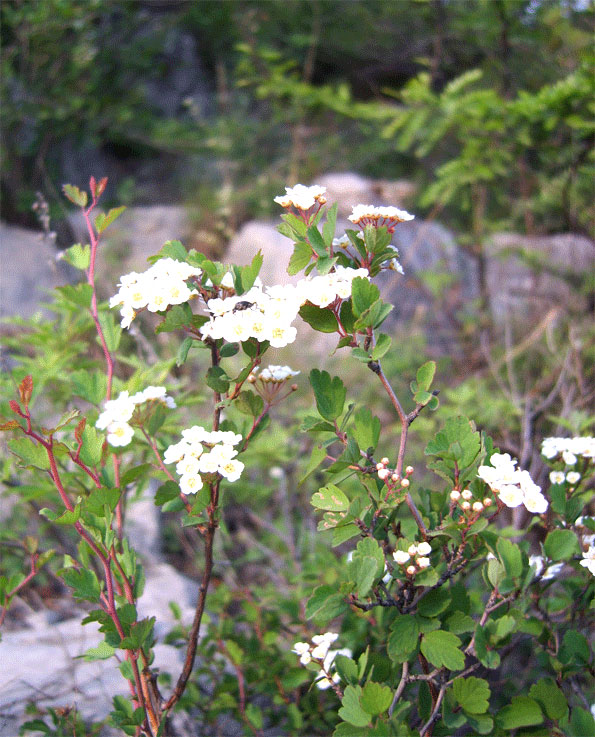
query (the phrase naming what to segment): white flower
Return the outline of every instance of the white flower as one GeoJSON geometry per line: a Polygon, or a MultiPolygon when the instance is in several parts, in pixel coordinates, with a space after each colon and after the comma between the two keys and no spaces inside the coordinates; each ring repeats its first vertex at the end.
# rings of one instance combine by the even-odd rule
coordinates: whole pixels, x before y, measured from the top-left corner
{"type": "Polygon", "coordinates": [[[581,474],[577,472],[573,471],[566,473],[566,479],[568,483],[573,485],[578,483],[581,477],[581,474]]]}
{"type": "Polygon", "coordinates": [[[538,493],[526,494],[524,497],[523,502],[527,510],[532,513],[542,514],[546,512],[548,507],[548,502],[542,493],[536,492],[538,493]]]}
{"type": "Polygon", "coordinates": [[[417,546],[417,553],[424,556],[430,554],[432,549],[430,544],[424,541],[424,542],[419,543],[417,546]]]}
{"type": "Polygon", "coordinates": [[[583,553],[583,558],[580,562],[580,565],[588,569],[591,574],[595,576],[595,546],[591,545],[587,551],[583,553]]]}
{"type": "Polygon", "coordinates": [[[233,482],[239,479],[244,468],[244,464],[236,459],[232,460],[229,460],[224,463],[219,465],[218,470],[219,473],[230,482],[233,482]]]}
{"type": "Polygon", "coordinates": [[[298,642],[294,644],[292,651],[300,656],[300,660],[301,664],[306,665],[311,662],[310,648],[310,644],[306,642],[298,642]]]}
{"type": "Polygon", "coordinates": [[[323,665],[325,669],[318,672],[317,678],[321,678],[315,683],[320,690],[325,690],[330,687],[334,683],[338,683],[340,679],[338,673],[332,674],[332,683],[325,674],[325,670],[327,674],[333,665],[335,659],[339,654],[348,657],[352,657],[352,651],[348,648],[344,648],[337,650],[330,650],[325,657],[323,665]]]}
{"type": "Polygon", "coordinates": [[[352,213],[348,219],[355,224],[362,225],[372,224],[375,225],[386,225],[393,226],[398,223],[413,220],[414,216],[403,210],[393,207],[377,207],[370,205],[360,205],[353,206],[352,213]]]}
{"type": "Polygon", "coordinates": [[[189,444],[184,441],[169,446],[165,451],[163,458],[164,463],[167,464],[175,463],[181,460],[185,455],[189,448],[189,444]]]}
{"type": "Polygon", "coordinates": [[[514,508],[520,506],[523,502],[523,494],[519,487],[512,485],[503,485],[499,491],[499,498],[507,507],[514,508]]]}
{"type": "Polygon", "coordinates": [[[564,450],[562,454],[563,459],[566,464],[571,466],[576,464],[577,462],[577,458],[575,454],[568,450],[564,450]]]}
{"type": "Polygon", "coordinates": [[[407,563],[410,559],[410,555],[407,551],[398,550],[393,553],[393,557],[396,563],[400,565],[407,563]]]}
{"type": "Polygon", "coordinates": [[[192,474],[187,474],[180,477],[179,483],[181,492],[187,495],[198,492],[203,486],[203,482],[201,476],[197,473],[192,474]]]}
{"type": "Polygon", "coordinates": [[[552,471],[549,475],[550,480],[552,484],[563,484],[566,478],[564,472],[558,471],[552,471]]]}
{"type": "Polygon", "coordinates": [[[332,243],[333,247],[345,247],[349,246],[350,242],[349,237],[345,234],[339,238],[334,237],[332,243]]]}
{"type": "Polygon", "coordinates": [[[123,447],[128,445],[131,441],[134,434],[134,430],[127,422],[114,421],[108,427],[107,442],[114,447],[123,447]]]}
{"type": "Polygon", "coordinates": [[[417,554],[418,550],[418,549],[417,545],[413,544],[411,545],[410,545],[407,552],[408,552],[410,556],[413,556],[417,554]]]}
{"type": "Polygon", "coordinates": [[[420,557],[416,559],[416,561],[417,565],[422,569],[426,568],[430,566],[430,559],[427,557],[420,557]]]}
{"type": "Polygon", "coordinates": [[[197,474],[199,470],[199,466],[198,457],[192,455],[186,454],[183,459],[178,462],[176,466],[176,473],[181,476],[187,475],[193,475],[197,474]]]}
{"type": "Polygon", "coordinates": [[[285,187],[286,193],[287,194],[273,198],[275,202],[283,207],[288,207],[292,205],[297,209],[307,211],[323,198],[326,188],[316,185],[308,187],[301,184],[296,184],[293,188],[285,187]]]}
{"type": "Polygon", "coordinates": [[[229,270],[223,277],[220,283],[221,286],[227,289],[234,289],[233,273],[229,270]]]}

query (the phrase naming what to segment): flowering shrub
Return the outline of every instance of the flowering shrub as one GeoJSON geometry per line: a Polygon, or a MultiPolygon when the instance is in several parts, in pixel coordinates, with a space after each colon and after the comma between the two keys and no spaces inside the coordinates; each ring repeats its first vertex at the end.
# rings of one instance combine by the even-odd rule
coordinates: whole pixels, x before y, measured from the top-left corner
{"type": "MultiPolygon", "coordinates": [[[[95,266],[101,234],[120,210],[91,217],[107,182],[90,180],[91,203],[84,192],[66,185],[66,195],[83,209],[91,244],[69,248],[66,258],[86,273],[86,283],[61,289],[70,316],[85,308],[101,345],[105,377],[84,366],[63,379],[91,408],[71,408],[52,428],[41,426],[33,411],[37,377],[23,377],[2,429],[15,434],[9,445],[19,464],[33,469],[53,505],[40,511],[52,523],[71,528],[78,538],[77,554],[66,556],[59,574],[77,599],[92,606],[83,622],[98,622],[105,639],[86,659],[117,657],[131,698],[116,697],[110,721],[128,735],[170,734],[169,718],[177,709],[199,709],[211,719],[232,710],[248,735],[273,725],[283,734],[378,735],[591,735],[594,722],[588,710],[593,662],[587,635],[595,588],[595,521],[584,513],[591,499],[595,441],[592,437],[546,439],[541,452],[552,468],[546,490],[465,416],[449,416],[424,448],[435,482],[406,462],[410,429],[419,416],[439,408],[433,360],[417,368],[409,397],[398,397],[382,366],[392,349],[392,337],[380,330],[391,309],[372,280],[384,269],[402,270],[390,237],[397,226],[413,216],[395,208],[356,206],[350,220],[360,228],[335,237],[336,205],[325,211],[324,188],[298,185],[276,200],[285,210],[280,231],[296,243],[288,271],[306,274],[295,286],[263,285],[258,277],[262,256],[245,267],[216,263],[176,241],[166,242],[145,273],[124,275],[108,307],[121,309],[120,326],[96,294],[95,266]],[[314,367],[308,374],[315,404],[300,420],[310,453],[301,483],[324,479],[311,496],[323,542],[352,548],[345,564],[326,550],[324,568],[316,564],[292,590],[276,587],[265,606],[247,586],[211,586],[223,497],[249,491],[259,440],[266,437],[272,409],[295,394],[297,369],[262,362],[269,349],[294,343],[298,317],[316,331],[334,335],[346,361],[364,366],[398,422],[395,440],[368,406],[349,400],[342,378],[314,367]],[[193,530],[202,549],[202,573],[192,626],[178,625],[166,638],[184,648],[180,673],[155,678],[155,618],[140,618],[136,606],[143,587],[143,569],[125,536],[126,500],[152,478],[160,479],[154,502],[166,512],[180,513],[183,528],[193,530]],[[172,361],[150,367],[138,361],[118,379],[114,358],[123,333],[144,308],[158,319],[156,333],[179,333],[178,368],[200,349],[210,364],[199,366],[211,395],[209,427],[175,419],[197,389],[146,385],[173,367],[172,361]],[[509,526],[506,510],[523,506],[531,516],[527,531],[509,526]],[[340,631],[314,635],[330,622],[340,631]],[[200,690],[208,678],[208,697],[200,690]]],[[[12,599],[50,559],[30,543],[31,572],[0,581],[2,620],[12,599]]],[[[297,554],[295,541],[289,541],[288,565],[297,554]]]]}

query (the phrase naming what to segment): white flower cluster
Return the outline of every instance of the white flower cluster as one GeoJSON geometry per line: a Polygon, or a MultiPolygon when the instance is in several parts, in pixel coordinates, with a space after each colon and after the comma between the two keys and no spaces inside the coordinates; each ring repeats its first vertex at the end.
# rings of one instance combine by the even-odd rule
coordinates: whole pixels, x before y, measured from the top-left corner
{"type": "Polygon", "coordinates": [[[595,534],[592,529],[585,524],[587,520],[591,522],[595,522],[595,517],[589,516],[579,516],[574,523],[574,528],[582,528],[576,531],[580,536],[583,545],[591,546],[595,544],[595,534]],[[586,529],[586,534],[582,531],[586,529]]]}
{"type": "Polygon", "coordinates": [[[580,562],[580,565],[588,569],[593,576],[595,576],[595,546],[591,545],[587,551],[583,552],[583,558],[580,562]]]}
{"type": "Polygon", "coordinates": [[[541,453],[547,458],[551,460],[557,458],[560,454],[563,460],[566,465],[573,466],[576,464],[579,456],[593,460],[595,459],[595,438],[590,436],[588,437],[575,437],[571,438],[551,437],[545,438],[542,443],[541,453]]]}
{"type": "Polygon", "coordinates": [[[136,406],[151,401],[160,401],[170,408],[176,408],[175,400],[167,395],[165,387],[149,386],[143,391],[130,396],[128,391],[122,391],[116,399],[107,401],[104,410],[99,416],[95,425],[98,429],[107,430],[107,442],[114,447],[124,447],[130,443],[134,434],[134,430],[128,422],[132,417],[136,406]]]}
{"type": "Polygon", "coordinates": [[[252,383],[258,379],[260,381],[266,383],[283,383],[291,378],[300,374],[300,371],[294,371],[288,366],[274,365],[270,365],[258,373],[258,366],[254,369],[249,378],[252,383]]]}
{"type": "Polygon", "coordinates": [[[529,512],[541,514],[547,510],[548,502],[541,492],[541,488],[534,483],[528,471],[515,469],[517,462],[508,454],[493,453],[490,459],[491,466],[480,466],[478,470],[478,476],[489,485],[492,490],[506,506],[513,508],[523,504],[529,512]]]}
{"type": "Polygon", "coordinates": [[[334,683],[338,683],[340,679],[338,673],[334,673],[329,680],[330,671],[337,655],[343,655],[350,658],[353,652],[348,648],[344,648],[336,650],[330,650],[330,645],[338,639],[338,633],[327,632],[321,635],[316,635],[312,637],[312,644],[305,642],[298,642],[294,644],[293,652],[300,656],[300,663],[307,665],[313,660],[321,663],[322,668],[317,675],[318,679],[316,683],[319,689],[324,690],[328,688],[334,683]]]}
{"type": "Polygon", "coordinates": [[[581,474],[577,472],[571,471],[567,473],[560,471],[552,471],[549,475],[550,480],[552,484],[562,484],[566,482],[572,485],[577,484],[581,477],[581,474]]]}
{"type": "Polygon", "coordinates": [[[240,296],[231,296],[224,298],[215,298],[208,301],[207,306],[211,314],[210,320],[200,328],[202,336],[214,339],[222,338],[229,342],[237,342],[255,338],[260,342],[269,341],[272,347],[283,347],[295,341],[297,330],[291,324],[296,317],[300,306],[299,297],[295,288],[290,285],[265,288],[258,281],[249,291],[240,296]]]}
{"type": "Polygon", "coordinates": [[[431,565],[430,558],[428,556],[431,552],[431,545],[424,541],[420,543],[410,545],[407,551],[401,550],[396,550],[393,554],[393,558],[398,565],[404,566],[414,559],[414,564],[412,563],[407,567],[406,572],[409,575],[414,575],[418,570],[427,568],[431,565]]]}
{"type": "Polygon", "coordinates": [[[393,207],[377,207],[370,205],[363,205],[359,204],[352,208],[352,213],[348,219],[361,227],[368,225],[381,226],[385,225],[392,229],[398,223],[412,220],[415,216],[403,210],[393,207]]]}
{"type": "Polygon", "coordinates": [[[325,187],[314,185],[309,187],[301,184],[296,184],[293,188],[285,187],[286,194],[274,198],[275,202],[285,208],[292,206],[299,210],[306,211],[316,204],[323,205],[327,199],[323,196],[326,191],[325,187]]]}
{"type": "Polygon", "coordinates": [[[192,295],[197,294],[196,290],[191,290],[185,282],[192,276],[200,276],[201,270],[186,263],[170,258],[161,258],[143,273],[134,272],[121,276],[118,291],[109,301],[110,308],[121,306],[121,327],[128,328],[135,317],[138,310],[145,308],[152,312],[162,311],[171,305],[181,304],[188,301],[192,295]]]}
{"type": "Polygon", "coordinates": [[[473,494],[470,489],[465,489],[461,491],[457,489],[453,489],[450,493],[450,499],[454,502],[460,505],[462,510],[467,513],[474,513],[479,514],[487,507],[491,506],[492,502],[491,498],[487,497],[481,501],[477,500],[472,502],[473,494]]]}
{"type": "Polygon", "coordinates": [[[198,492],[203,486],[202,474],[212,474],[217,473],[231,482],[238,480],[244,468],[244,464],[234,458],[238,452],[233,448],[242,440],[242,436],[230,431],[208,431],[200,426],[195,426],[182,431],[182,441],[169,446],[164,453],[163,460],[166,464],[176,463],[176,472],[180,477],[179,484],[183,494],[192,494],[198,492]]]}
{"type": "Polygon", "coordinates": [[[280,348],[296,341],[297,330],[291,324],[296,318],[301,306],[308,301],[320,307],[325,307],[339,299],[348,299],[351,295],[352,282],[355,277],[368,277],[368,271],[364,269],[355,269],[337,266],[332,273],[299,280],[297,285],[275,285],[271,287],[264,287],[258,281],[246,294],[208,300],[207,306],[211,314],[210,320],[200,328],[203,337],[222,338],[229,342],[244,341],[253,337],[260,342],[269,341],[272,347],[280,348]]]}

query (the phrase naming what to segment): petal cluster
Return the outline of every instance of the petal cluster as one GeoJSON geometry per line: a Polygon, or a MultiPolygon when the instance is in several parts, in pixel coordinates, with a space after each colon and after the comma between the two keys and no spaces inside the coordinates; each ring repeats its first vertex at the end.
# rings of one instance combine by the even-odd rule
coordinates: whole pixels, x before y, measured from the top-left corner
{"type": "Polygon", "coordinates": [[[587,551],[583,552],[583,558],[580,562],[580,565],[588,569],[593,576],[595,576],[595,546],[591,545],[587,551]]]}
{"type": "Polygon", "coordinates": [[[343,655],[351,658],[352,652],[349,648],[344,648],[336,650],[331,650],[330,647],[338,638],[338,633],[327,632],[321,635],[316,635],[312,637],[312,643],[304,642],[299,642],[295,643],[292,651],[300,656],[300,663],[307,665],[313,661],[320,663],[322,667],[318,673],[316,685],[322,690],[329,688],[334,683],[338,683],[340,678],[337,672],[331,674],[331,670],[335,659],[337,655],[343,655]]]}
{"type": "Polygon", "coordinates": [[[396,550],[393,554],[393,558],[398,565],[403,566],[407,565],[406,574],[413,575],[422,569],[428,568],[431,564],[430,558],[428,557],[432,550],[431,545],[427,542],[423,541],[409,545],[408,550],[396,550]]]}
{"type": "Polygon", "coordinates": [[[244,468],[244,464],[236,459],[238,452],[234,447],[242,440],[242,436],[231,431],[209,431],[200,426],[194,426],[182,431],[182,439],[177,443],[169,446],[164,453],[163,460],[166,464],[176,463],[176,472],[180,478],[179,482],[182,493],[191,494],[198,492],[203,486],[202,475],[216,473],[231,482],[238,480],[244,468]]]}
{"type": "Polygon", "coordinates": [[[283,383],[291,378],[300,374],[300,371],[294,371],[288,366],[274,365],[270,365],[258,373],[258,367],[255,368],[251,375],[250,379],[258,380],[265,383],[283,383]]]}
{"type": "Polygon", "coordinates": [[[186,282],[191,276],[200,276],[202,272],[199,268],[193,267],[187,263],[170,258],[161,258],[143,273],[132,272],[120,278],[119,291],[110,299],[109,306],[112,308],[120,305],[122,328],[128,328],[138,311],[145,308],[152,312],[162,311],[171,305],[181,304],[188,301],[196,291],[189,288],[186,282]]]}
{"type": "Polygon", "coordinates": [[[577,462],[579,456],[589,460],[595,460],[595,438],[591,436],[586,437],[575,437],[571,438],[553,437],[545,438],[542,443],[541,453],[547,458],[551,460],[556,459],[560,456],[566,465],[574,466],[577,462]]]}
{"type": "Polygon", "coordinates": [[[326,188],[318,185],[308,186],[298,184],[291,188],[286,186],[286,194],[274,198],[275,202],[285,208],[292,206],[299,210],[307,211],[317,203],[323,205],[326,201],[324,195],[326,188]]]}
{"type": "Polygon", "coordinates": [[[391,230],[396,224],[414,219],[414,215],[412,215],[406,211],[391,206],[387,207],[378,207],[370,205],[363,205],[359,204],[352,208],[352,213],[348,219],[361,227],[368,225],[372,225],[376,227],[382,226],[386,226],[391,230]]]}
{"type": "Polygon", "coordinates": [[[99,429],[107,431],[107,443],[115,447],[126,447],[131,441],[135,431],[129,423],[137,406],[151,401],[160,401],[170,408],[176,408],[175,400],[167,395],[165,387],[150,386],[142,391],[130,396],[128,391],[122,391],[116,399],[107,401],[104,410],[99,416],[95,426],[99,429]]]}
{"type": "Polygon", "coordinates": [[[528,471],[520,470],[516,468],[517,461],[512,459],[509,454],[494,453],[490,458],[490,466],[480,466],[478,470],[478,476],[489,485],[492,491],[497,494],[501,502],[512,509],[523,504],[529,512],[541,514],[547,510],[548,502],[541,492],[541,488],[534,483],[528,471]]]}

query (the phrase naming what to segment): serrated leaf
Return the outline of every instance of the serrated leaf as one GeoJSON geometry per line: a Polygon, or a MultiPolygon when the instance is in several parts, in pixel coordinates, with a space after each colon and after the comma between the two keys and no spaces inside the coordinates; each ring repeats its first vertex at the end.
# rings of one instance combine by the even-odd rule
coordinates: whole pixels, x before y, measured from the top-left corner
{"type": "Polygon", "coordinates": [[[428,361],[417,370],[416,377],[417,384],[420,389],[427,391],[429,391],[435,375],[436,369],[436,363],[433,361],[428,361]]]}
{"type": "Polygon", "coordinates": [[[103,436],[93,426],[86,424],[81,433],[82,445],[80,453],[80,459],[88,466],[92,467],[98,465],[101,460],[104,441],[103,436]]]}
{"type": "Polygon", "coordinates": [[[343,613],[347,610],[347,606],[341,594],[337,593],[336,589],[328,585],[323,585],[316,588],[306,604],[306,618],[309,619],[315,618],[321,620],[327,621],[336,617],[343,613]]]}
{"type": "Polygon", "coordinates": [[[264,402],[261,396],[251,391],[245,390],[240,393],[234,401],[234,405],[238,411],[255,418],[260,415],[264,407],[264,402]]]}
{"type": "Polygon", "coordinates": [[[378,337],[375,345],[372,351],[371,358],[374,360],[379,360],[387,353],[390,348],[392,341],[391,337],[383,333],[381,333],[378,337]]]}
{"type": "Polygon", "coordinates": [[[176,366],[179,367],[183,365],[186,362],[189,351],[194,341],[191,338],[187,337],[182,341],[179,348],[176,360],[176,366]]]}
{"type": "Polygon", "coordinates": [[[82,658],[87,662],[91,662],[108,659],[114,655],[117,650],[104,641],[101,641],[98,646],[87,650],[82,656],[75,656],[82,658]]]}
{"type": "Polygon", "coordinates": [[[314,391],[317,407],[319,412],[323,418],[332,422],[342,414],[346,395],[346,389],[340,378],[335,376],[331,379],[330,375],[325,371],[321,371],[317,369],[313,369],[310,373],[310,382],[314,391]]]}
{"type": "Polygon", "coordinates": [[[117,350],[121,339],[122,329],[118,323],[116,323],[113,313],[108,312],[100,312],[98,315],[98,319],[101,327],[108,351],[111,353],[117,350]]]}
{"type": "Polygon", "coordinates": [[[321,509],[329,511],[342,512],[348,511],[349,505],[349,500],[345,494],[336,486],[331,483],[326,486],[321,488],[312,496],[311,501],[312,506],[321,509]]]}
{"type": "Polygon", "coordinates": [[[56,287],[56,291],[69,302],[81,307],[90,308],[93,293],[93,289],[91,285],[87,283],[82,283],[75,285],[68,285],[60,287],[56,287]]]}
{"type": "Polygon", "coordinates": [[[543,715],[538,703],[533,699],[527,696],[518,696],[513,698],[511,704],[502,708],[499,712],[497,717],[497,721],[500,727],[507,730],[515,729],[521,727],[540,725],[543,721],[543,715]]]}
{"type": "Polygon", "coordinates": [[[101,588],[96,575],[93,571],[87,568],[76,569],[72,568],[65,570],[62,576],[64,581],[73,591],[74,598],[94,602],[100,601],[101,588]]]}
{"type": "Polygon", "coordinates": [[[326,458],[327,452],[325,448],[318,446],[314,446],[312,450],[309,462],[303,475],[297,484],[299,485],[303,484],[306,479],[319,467],[326,458]]]}
{"type": "Polygon", "coordinates": [[[362,691],[361,686],[352,686],[350,685],[346,687],[342,701],[342,705],[338,712],[339,716],[346,722],[357,727],[363,727],[368,725],[371,720],[371,715],[363,709],[360,703],[360,698],[362,691]]]}
{"type": "Polygon", "coordinates": [[[573,531],[569,530],[556,529],[549,533],[544,544],[544,551],[549,558],[554,561],[567,560],[580,551],[578,540],[576,535],[573,531]]]}
{"type": "Polygon", "coordinates": [[[486,712],[489,706],[489,700],[491,693],[488,683],[483,679],[470,676],[465,678],[458,678],[453,681],[452,688],[454,697],[463,709],[467,712],[473,714],[482,714],[486,712]]]}
{"type": "Polygon", "coordinates": [[[63,259],[72,266],[80,270],[85,270],[89,268],[91,251],[89,244],[84,245],[80,244],[75,244],[63,252],[63,259]]]}
{"type": "Polygon", "coordinates": [[[178,497],[180,493],[179,486],[174,481],[168,480],[157,489],[154,502],[156,506],[160,506],[169,501],[178,497]]]}
{"type": "Polygon", "coordinates": [[[416,619],[411,615],[402,615],[395,620],[391,627],[391,633],[389,636],[387,644],[387,655],[394,661],[398,663],[402,663],[406,661],[417,648],[419,636],[419,628],[416,619]]]}
{"type": "Polygon", "coordinates": [[[374,450],[378,443],[380,435],[381,425],[379,418],[375,417],[367,407],[362,407],[355,412],[354,417],[354,425],[352,432],[358,445],[363,451],[374,450]]]}
{"type": "Polygon", "coordinates": [[[36,444],[33,440],[23,437],[13,439],[8,442],[8,446],[11,452],[16,455],[24,466],[29,466],[44,470],[48,470],[50,466],[45,448],[40,444],[36,444]]]}
{"type": "Polygon", "coordinates": [[[335,333],[338,329],[338,323],[336,317],[329,309],[321,308],[310,303],[306,303],[300,307],[299,313],[300,317],[314,329],[320,332],[327,333],[335,333]]]}
{"type": "Polygon", "coordinates": [[[450,670],[463,670],[465,661],[464,653],[459,649],[461,642],[459,638],[452,633],[440,630],[436,630],[424,635],[421,642],[421,650],[426,659],[436,667],[440,667],[444,666],[450,670]]]}
{"type": "Polygon", "coordinates": [[[92,372],[82,369],[71,373],[72,390],[75,395],[80,397],[93,404],[97,405],[105,398],[107,389],[107,380],[105,374],[96,371],[92,372]]]}
{"type": "Polygon", "coordinates": [[[388,686],[372,681],[368,681],[363,688],[360,698],[360,703],[362,707],[366,712],[375,716],[381,714],[387,710],[391,703],[393,694],[391,690],[388,686]]]}
{"type": "Polygon", "coordinates": [[[101,213],[98,214],[95,219],[95,227],[99,234],[102,232],[110,225],[126,210],[126,206],[121,206],[110,209],[107,214],[101,213]]]}
{"type": "Polygon", "coordinates": [[[221,394],[225,393],[229,388],[229,379],[223,369],[219,366],[212,366],[207,370],[206,380],[206,384],[214,391],[221,394]]]}
{"type": "Polygon", "coordinates": [[[82,208],[86,206],[88,198],[86,192],[81,190],[76,186],[69,184],[63,184],[62,189],[66,198],[74,204],[82,208]]]}
{"type": "MultiPolygon", "coordinates": [[[[305,241],[298,241],[295,245],[294,250],[289,262],[287,270],[288,274],[292,276],[300,272],[307,266],[311,259],[312,253],[310,246],[305,241]]],[[[284,233],[282,234],[286,235],[288,234],[284,233]]]]}
{"type": "Polygon", "coordinates": [[[513,578],[519,577],[522,573],[523,566],[521,552],[519,546],[504,538],[500,538],[497,543],[496,549],[499,557],[506,571],[507,575],[513,578]]]}
{"type": "Polygon", "coordinates": [[[543,678],[531,686],[529,691],[529,695],[540,703],[546,714],[549,718],[557,720],[566,716],[568,712],[568,706],[566,697],[552,678],[543,678]]]}
{"type": "Polygon", "coordinates": [[[352,282],[352,293],[351,297],[353,313],[358,318],[366,311],[379,299],[380,293],[378,287],[367,279],[362,277],[356,277],[352,282]]]}

